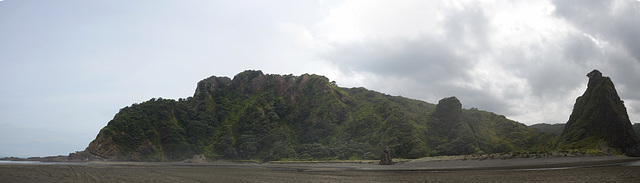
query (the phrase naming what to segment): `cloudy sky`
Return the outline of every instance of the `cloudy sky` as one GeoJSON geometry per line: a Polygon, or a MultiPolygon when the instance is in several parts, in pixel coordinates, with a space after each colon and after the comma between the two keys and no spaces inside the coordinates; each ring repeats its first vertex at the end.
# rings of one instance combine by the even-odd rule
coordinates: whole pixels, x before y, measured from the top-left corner
{"type": "Polygon", "coordinates": [[[434,103],[445,97],[457,96],[466,108],[474,107],[504,115],[523,124],[566,123],[576,98],[586,90],[587,73],[596,68],[612,78],[633,122],[640,122],[640,3],[636,0],[577,0],[415,1],[379,1],[365,0],[343,1],[254,1],[164,0],[158,1],[84,0],[0,0],[0,156],[40,156],[57,155],[82,150],[121,108],[156,97],[177,99],[191,96],[198,81],[213,75],[232,77],[243,70],[258,69],[266,73],[298,75],[308,73],[324,75],[344,87],[363,87],[392,95],[399,95],[434,103]]]}

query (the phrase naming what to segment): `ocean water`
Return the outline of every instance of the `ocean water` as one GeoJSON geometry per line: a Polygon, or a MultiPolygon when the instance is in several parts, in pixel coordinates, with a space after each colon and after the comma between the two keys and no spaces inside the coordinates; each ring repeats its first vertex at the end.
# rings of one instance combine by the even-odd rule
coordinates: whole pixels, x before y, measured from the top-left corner
{"type": "Polygon", "coordinates": [[[625,166],[640,166],[640,161],[636,161],[634,162],[630,162],[632,163],[625,164],[625,166]]]}

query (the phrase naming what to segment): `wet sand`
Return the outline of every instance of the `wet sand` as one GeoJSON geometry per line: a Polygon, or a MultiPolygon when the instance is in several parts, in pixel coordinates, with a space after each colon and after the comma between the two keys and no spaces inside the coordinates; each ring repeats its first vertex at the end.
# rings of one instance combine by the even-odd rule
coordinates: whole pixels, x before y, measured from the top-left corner
{"type": "Polygon", "coordinates": [[[536,158],[498,160],[452,160],[444,161],[438,160],[416,161],[388,166],[372,164],[339,163],[299,164],[243,164],[224,162],[204,163],[200,164],[184,163],[98,162],[79,164],[0,164],[0,182],[635,182],[640,181],[640,166],[623,166],[631,162],[635,162],[640,160],[635,158],[607,156],[605,157],[570,157],[536,158]]]}

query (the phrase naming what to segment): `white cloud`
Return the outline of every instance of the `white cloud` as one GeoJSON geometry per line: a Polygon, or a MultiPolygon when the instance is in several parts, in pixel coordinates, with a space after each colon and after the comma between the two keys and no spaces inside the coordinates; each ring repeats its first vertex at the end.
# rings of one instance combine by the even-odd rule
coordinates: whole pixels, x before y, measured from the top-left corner
{"type": "Polygon", "coordinates": [[[317,23],[315,27],[318,33],[318,37],[328,41],[341,43],[354,41],[375,40],[381,40],[389,38],[400,38],[409,39],[428,34],[433,34],[438,20],[437,1],[398,1],[394,2],[377,0],[376,1],[360,0],[347,1],[330,11],[327,16],[317,23]]]}
{"type": "MultiPolygon", "coordinates": [[[[619,68],[620,61],[605,63],[601,61],[615,59],[610,45],[613,40],[600,36],[594,36],[590,31],[556,15],[558,11],[555,4],[549,1],[428,1],[375,2],[365,1],[347,1],[333,9],[313,27],[307,27],[315,42],[321,42],[331,48],[318,51],[321,58],[335,65],[348,75],[367,75],[366,87],[434,102],[443,96],[458,95],[466,107],[475,107],[500,113],[527,124],[546,122],[558,123],[565,122],[569,115],[577,94],[584,90],[585,74],[594,68],[608,71],[608,67],[619,68]]],[[[638,67],[636,63],[627,63],[626,69],[638,67]]],[[[615,7],[621,11],[626,9],[618,3],[615,7]]],[[[601,20],[616,22],[609,17],[601,20]]],[[[613,76],[621,73],[608,72],[613,76]]],[[[620,81],[621,85],[630,81],[620,81]]]]}

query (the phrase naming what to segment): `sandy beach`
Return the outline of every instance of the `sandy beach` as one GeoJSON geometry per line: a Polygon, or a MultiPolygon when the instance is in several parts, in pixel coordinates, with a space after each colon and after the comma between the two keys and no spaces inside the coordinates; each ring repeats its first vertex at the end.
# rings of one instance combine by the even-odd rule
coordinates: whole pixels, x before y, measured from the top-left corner
{"type": "Polygon", "coordinates": [[[102,162],[51,164],[0,164],[0,182],[636,182],[640,180],[640,165],[628,166],[630,163],[640,161],[636,158],[613,156],[602,156],[598,157],[561,157],[479,160],[450,160],[430,159],[416,160],[387,166],[368,163],[295,163],[282,164],[268,163],[263,164],[249,163],[236,163],[221,161],[206,163],[184,163],[180,162],[160,163],[134,162],[102,162]]]}

